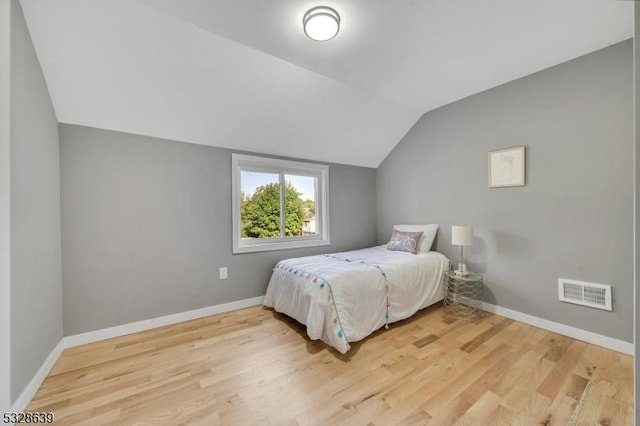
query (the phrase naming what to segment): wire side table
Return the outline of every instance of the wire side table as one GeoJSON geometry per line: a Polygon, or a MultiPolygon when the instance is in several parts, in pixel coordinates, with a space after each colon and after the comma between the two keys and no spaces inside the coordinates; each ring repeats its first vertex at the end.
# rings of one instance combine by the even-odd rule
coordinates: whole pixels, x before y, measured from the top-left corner
{"type": "Polygon", "coordinates": [[[446,290],[444,300],[444,312],[452,316],[463,319],[472,319],[478,316],[481,310],[483,287],[483,277],[478,274],[472,273],[464,277],[457,275],[452,271],[446,273],[446,290]]]}

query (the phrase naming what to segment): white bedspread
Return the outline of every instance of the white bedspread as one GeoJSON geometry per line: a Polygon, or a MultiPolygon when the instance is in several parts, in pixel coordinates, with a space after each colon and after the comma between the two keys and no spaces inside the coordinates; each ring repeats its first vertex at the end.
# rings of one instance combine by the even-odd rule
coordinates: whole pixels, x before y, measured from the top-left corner
{"type": "Polygon", "coordinates": [[[345,354],[349,349],[349,343],[360,340],[387,324],[407,318],[419,310],[443,299],[443,277],[449,262],[445,256],[436,252],[413,254],[386,250],[386,245],[361,250],[289,259],[279,262],[274,269],[265,297],[264,304],[297,320],[306,326],[308,335],[312,340],[320,339],[345,354]]]}

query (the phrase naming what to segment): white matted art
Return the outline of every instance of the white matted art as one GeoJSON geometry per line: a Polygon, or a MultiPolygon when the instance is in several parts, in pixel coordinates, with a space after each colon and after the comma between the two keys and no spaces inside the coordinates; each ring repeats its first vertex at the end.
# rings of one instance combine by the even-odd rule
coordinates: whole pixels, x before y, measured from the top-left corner
{"type": "Polygon", "coordinates": [[[509,148],[489,152],[488,157],[488,183],[490,188],[504,187],[525,186],[525,146],[509,148]]]}

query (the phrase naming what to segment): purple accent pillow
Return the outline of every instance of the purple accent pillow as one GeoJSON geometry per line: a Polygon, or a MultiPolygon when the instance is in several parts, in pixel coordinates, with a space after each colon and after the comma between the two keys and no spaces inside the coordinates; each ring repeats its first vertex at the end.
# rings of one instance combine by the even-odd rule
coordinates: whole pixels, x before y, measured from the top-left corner
{"type": "Polygon", "coordinates": [[[413,254],[417,254],[418,244],[419,240],[423,233],[424,232],[404,232],[393,230],[391,238],[387,245],[388,250],[408,252],[413,254]]]}

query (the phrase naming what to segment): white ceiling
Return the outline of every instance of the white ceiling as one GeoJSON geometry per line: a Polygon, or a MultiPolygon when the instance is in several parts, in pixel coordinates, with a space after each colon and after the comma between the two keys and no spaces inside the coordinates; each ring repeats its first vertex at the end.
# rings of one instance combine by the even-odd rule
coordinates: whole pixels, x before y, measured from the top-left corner
{"type": "Polygon", "coordinates": [[[28,24],[59,121],[214,146],[341,163],[377,167],[423,112],[632,37],[633,29],[633,2],[610,0],[350,0],[346,1],[268,0],[21,0],[28,24]],[[319,3],[333,7],[342,15],[341,31],[335,39],[321,43],[309,40],[301,30],[302,13],[319,3]]]}

